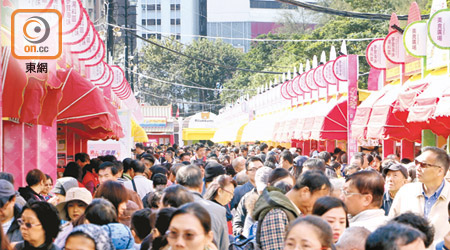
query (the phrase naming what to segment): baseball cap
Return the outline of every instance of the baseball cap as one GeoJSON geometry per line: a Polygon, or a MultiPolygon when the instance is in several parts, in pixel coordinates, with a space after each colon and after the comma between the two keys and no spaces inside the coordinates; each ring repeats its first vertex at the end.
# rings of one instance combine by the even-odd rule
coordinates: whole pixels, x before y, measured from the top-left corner
{"type": "Polygon", "coordinates": [[[17,193],[14,188],[14,187],[9,181],[2,179],[0,179],[0,199],[10,198],[12,196],[17,194],[17,193]]]}
{"type": "Polygon", "coordinates": [[[226,171],[224,166],[216,162],[212,161],[208,161],[205,167],[205,180],[206,182],[210,182],[213,181],[214,178],[220,175],[226,174],[226,171]]]}
{"type": "Polygon", "coordinates": [[[66,220],[70,220],[65,208],[68,203],[75,200],[84,202],[87,206],[88,205],[92,202],[92,194],[85,188],[74,187],[67,191],[65,201],[58,204],[56,207],[57,208],[61,218],[66,220]]]}
{"type": "Polygon", "coordinates": [[[395,171],[399,171],[403,174],[405,178],[408,178],[408,172],[406,168],[401,164],[391,164],[384,168],[383,168],[382,172],[383,176],[386,176],[389,170],[395,171]]]}

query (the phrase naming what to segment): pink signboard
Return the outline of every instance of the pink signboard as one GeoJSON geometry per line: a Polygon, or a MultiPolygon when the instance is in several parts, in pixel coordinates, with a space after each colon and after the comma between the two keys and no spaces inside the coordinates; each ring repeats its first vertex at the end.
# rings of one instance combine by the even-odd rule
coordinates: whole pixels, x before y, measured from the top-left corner
{"type": "Polygon", "coordinates": [[[346,67],[348,70],[348,96],[347,119],[348,137],[347,141],[348,145],[348,156],[350,160],[354,153],[358,152],[357,140],[352,138],[351,125],[355,117],[356,112],[358,103],[358,55],[347,55],[348,66],[346,67]]]}
{"type": "Polygon", "coordinates": [[[384,54],[383,49],[384,40],[385,39],[381,38],[380,39],[376,39],[371,42],[367,47],[366,52],[366,59],[369,65],[373,68],[380,70],[385,70],[386,68],[386,58],[384,54]]]}
{"type": "Polygon", "coordinates": [[[336,85],[337,84],[337,80],[333,72],[333,68],[334,60],[332,61],[330,61],[325,64],[323,72],[324,78],[327,83],[332,85],[336,85]]]}
{"type": "Polygon", "coordinates": [[[345,55],[341,55],[343,56],[340,56],[334,61],[333,66],[333,71],[334,75],[338,80],[343,81],[347,81],[348,77],[348,71],[347,66],[348,68],[347,56],[345,55]]]}

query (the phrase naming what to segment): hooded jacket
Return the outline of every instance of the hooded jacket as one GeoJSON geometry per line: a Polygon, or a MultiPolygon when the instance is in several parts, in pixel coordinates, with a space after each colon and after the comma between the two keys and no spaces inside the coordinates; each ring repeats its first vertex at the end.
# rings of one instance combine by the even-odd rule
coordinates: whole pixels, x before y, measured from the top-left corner
{"type": "Polygon", "coordinates": [[[259,246],[263,249],[282,249],[284,244],[284,235],[289,223],[299,216],[298,210],[279,188],[271,187],[267,187],[256,202],[253,214],[253,219],[258,222],[258,226],[256,234],[256,240],[259,246]],[[267,227],[263,225],[265,220],[272,225],[273,219],[277,220],[281,217],[285,220],[280,224],[281,221],[275,221],[277,228],[267,227]],[[269,242],[269,244],[265,243],[269,242]]]}

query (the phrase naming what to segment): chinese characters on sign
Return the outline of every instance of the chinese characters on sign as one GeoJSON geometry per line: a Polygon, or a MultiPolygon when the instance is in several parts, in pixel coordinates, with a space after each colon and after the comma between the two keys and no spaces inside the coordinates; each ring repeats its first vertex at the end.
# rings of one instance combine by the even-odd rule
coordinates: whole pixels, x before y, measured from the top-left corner
{"type": "Polygon", "coordinates": [[[48,67],[47,63],[43,63],[37,62],[39,63],[31,62],[30,63],[26,63],[26,72],[24,73],[48,73],[48,67]]]}

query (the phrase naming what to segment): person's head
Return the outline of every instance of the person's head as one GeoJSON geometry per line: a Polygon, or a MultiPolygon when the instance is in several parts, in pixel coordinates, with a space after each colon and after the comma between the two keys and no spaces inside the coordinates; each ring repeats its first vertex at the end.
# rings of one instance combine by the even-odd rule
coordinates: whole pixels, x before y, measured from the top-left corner
{"type": "Polygon", "coordinates": [[[309,215],[305,217],[298,218],[292,222],[286,234],[284,250],[292,250],[301,248],[302,249],[320,249],[327,250],[332,249],[333,245],[333,235],[332,230],[329,224],[321,218],[317,216],[309,215]]]}
{"type": "Polygon", "coordinates": [[[131,226],[130,228],[133,235],[135,239],[136,243],[141,243],[147,235],[149,235],[152,229],[150,219],[150,217],[152,213],[150,208],[144,208],[133,213],[131,219],[131,226]]]}
{"type": "Polygon", "coordinates": [[[46,178],[45,185],[44,189],[41,192],[41,194],[46,195],[48,195],[51,190],[53,187],[53,180],[50,175],[45,174],[46,178]]]}
{"type": "Polygon", "coordinates": [[[114,163],[110,162],[106,161],[108,162],[103,162],[98,168],[98,176],[100,184],[101,184],[107,181],[115,181],[117,180],[117,176],[118,170],[115,165],[114,163]]]}
{"type": "Polygon", "coordinates": [[[83,153],[76,153],[75,156],[75,162],[82,168],[88,164],[90,164],[90,159],[89,154],[81,152],[83,153]]]}
{"type": "Polygon", "coordinates": [[[69,162],[66,167],[63,174],[63,177],[72,177],[76,179],[81,182],[82,180],[82,168],[75,162],[69,162]]]}
{"type": "Polygon", "coordinates": [[[418,230],[406,225],[398,223],[388,223],[387,225],[380,227],[370,234],[367,239],[365,245],[365,250],[408,250],[406,249],[422,250],[426,249],[424,244],[425,236],[418,230]]]}
{"type": "Polygon", "coordinates": [[[26,181],[27,185],[33,189],[36,193],[41,193],[45,186],[45,182],[46,178],[44,173],[41,170],[37,169],[33,169],[28,172],[26,176],[26,181]]]}
{"type": "Polygon", "coordinates": [[[181,154],[180,157],[180,161],[183,162],[189,162],[191,157],[191,154],[186,152],[186,153],[181,154]]]}
{"type": "Polygon", "coordinates": [[[259,149],[261,153],[267,153],[269,149],[268,145],[265,143],[263,143],[259,145],[259,149]]]}
{"type": "Polygon", "coordinates": [[[5,180],[6,180],[12,184],[13,186],[14,184],[14,180],[15,182],[13,174],[6,172],[0,172],[0,179],[5,180]]]}
{"type": "Polygon", "coordinates": [[[58,234],[60,224],[60,220],[57,209],[51,204],[43,201],[39,201],[26,205],[23,209],[20,221],[19,219],[20,230],[22,234],[23,239],[27,242],[34,247],[38,247],[45,243],[48,244],[52,243],[58,234]]]}
{"type": "Polygon", "coordinates": [[[145,152],[145,149],[143,144],[141,143],[137,143],[135,144],[136,152],[137,154],[141,154],[145,152]]]}
{"type": "Polygon", "coordinates": [[[323,151],[318,154],[318,159],[322,159],[324,162],[324,163],[329,165],[331,160],[331,155],[330,153],[326,151],[323,151]]]}
{"type": "Polygon", "coordinates": [[[292,153],[288,150],[286,150],[282,152],[280,156],[280,161],[279,159],[280,164],[283,168],[288,169],[293,165],[293,158],[294,160],[292,153]]]}
{"type": "Polygon", "coordinates": [[[137,174],[143,175],[146,169],[145,165],[142,161],[136,160],[132,160],[130,164],[131,169],[133,169],[134,173],[137,174]]]}
{"type": "Polygon", "coordinates": [[[207,161],[206,165],[205,166],[205,172],[204,177],[206,184],[207,188],[208,187],[209,183],[213,181],[214,179],[215,178],[221,175],[226,174],[226,170],[224,166],[216,162],[212,161],[207,161]]]}
{"type": "Polygon", "coordinates": [[[97,198],[104,198],[110,201],[114,206],[119,217],[122,215],[125,209],[126,205],[126,203],[129,199],[127,190],[126,189],[123,185],[118,182],[114,181],[106,181],[99,186],[96,192],[94,197],[97,198]]]}
{"type": "Polygon", "coordinates": [[[383,169],[383,174],[385,177],[385,181],[387,185],[387,190],[395,196],[397,192],[403,185],[407,183],[408,179],[408,173],[406,167],[399,163],[395,163],[390,165],[383,169]]]}
{"type": "Polygon", "coordinates": [[[280,189],[285,192],[287,192],[293,188],[295,182],[295,178],[289,173],[289,171],[283,168],[276,168],[271,171],[271,172],[268,179],[268,186],[271,186],[276,187],[280,189]]]}
{"type": "Polygon", "coordinates": [[[135,243],[133,235],[131,231],[127,225],[120,223],[111,223],[109,224],[103,225],[101,226],[103,230],[105,230],[110,237],[112,243],[114,247],[114,249],[119,250],[127,250],[134,249],[135,243]]]}
{"type": "Polygon", "coordinates": [[[101,226],[93,224],[85,224],[76,226],[68,236],[66,240],[64,249],[69,250],[95,250],[99,249],[106,250],[111,250],[115,249],[112,243],[111,239],[109,235],[101,226]]]}
{"type": "Polygon", "coordinates": [[[16,200],[16,192],[13,185],[10,182],[3,179],[0,179],[0,223],[5,223],[11,220],[14,216],[14,208],[16,200]]]}
{"type": "Polygon", "coordinates": [[[238,173],[245,169],[245,165],[246,161],[244,157],[241,156],[236,158],[232,161],[232,166],[237,173],[238,173]]]}
{"type": "Polygon", "coordinates": [[[168,188],[164,189],[161,200],[162,202],[162,206],[165,207],[172,207],[177,208],[184,204],[195,201],[194,200],[194,198],[191,192],[190,192],[184,187],[178,184],[167,187],[168,188]]]}
{"type": "Polygon", "coordinates": [[[348,177],[342,191],[341,198],[348,207],[348,211],[350,215],[354,216],[358,214],[363,211],[370,209],[378,209],[381,207],[382,199],[384,192],[384,180],[382,176],[378,172],[371,170],[365,170],[363,171],[357,172],[349,176],[348,177]]]}
{"type": "Polygon", "coordinates": [[[303,172],[310,170],[318,170],[323,172],[324,174],[326,168],[325,163],[322,159],[314,158],[309,158],[311,159],[307,159],[303,164],[302,171],[303,172]]]}
{"type": "Polygon", "coordinates": [[[348,213],[346,205],[339,199],[334,197],[326,196],[318,199],[314,204],[312,214],[319,216],[330,224],[333,232],[333,239],[336,243],[345,230],[349,225],[347,214],[348,213]]]}
{"type": "Polygon", "coordinates": [[[51,192],[57,196],[59,202],[63,202],[65,199],[66,193],[72,188],[78,187],[78,182],[75,178],[71,177],[63,177],[57,179],[55,184],[54,187],[51,192]]]}
{"type": "Polygon", "coordinates": [[[140,160],[142,161],[147,169],[151,168],[155,163],[156,162],[155,157],[150,154],[144,154],[140,160]]]}
{"type": "Polygon", "coordinates": [[[126,158],[122,161],[123,167],[124,174],[125,173],[129,173],[131,169],[131,162],[134,161],[130,158],[126,158]]]}
{"type": "Polygon", "coordinates": [[[323,172],[315,170],[310,170],[305,172],[297,179],[295,184],[293,188],[290,192],[295,192],[295,198],[294,202],[303,214],[307,215],[312,213],[313,206],[317,199],[330,194],[331,185],[329,180],[323,172]]]}
{"type": "Polygon", "coordinates": [[[426,248],[428,248],[433,242],[435,230],[428,220],[423,217],[410,212],[405,213],[401,214],[391,220],[395,222],[403,224],[408,225],[422,232],[425,236],[424,243],[426,248]]]}
{"type": "Polygon", "coordinates": [[[87,207],[85,210],[85,218],[89,223],[99,225],[103,225],[111,223],[114,223],[118,221],[118,218],[116,209],[112,203],[110,201],[103,198],[96,198],[92,200],[92,201],[87,207]]]}
{"type": "Polygon", "coordinates": [[[181,185],[189,189],[202,192],[202,188],[203,184],[202,177],[202,173],[199,167],[195,165],[187,165],[189,166],[184,166],[179,169],[176,176],[176,182],[181,185]]]}
{"type": "Polygon", "coordinates": [[[255,178],[255,186],[258,193],[261,194],[268,184],[269,177],[272,171],[272,168],[265,166],[263,166],[256,171],[255,178]]]}
{"type": "Polygon", "coordinates": [[[170,159],[170,162],[173,158],[174,152],[170,150],[166,151],[164,156],[167,161],[169,161],[170,159]]]}
{"type": "Polygon", "coordinates": [[[448,171],[450,162],[449,157],[445,150],[441,149],[437,147],[426,147],[422,149],[422,153],[415,159],[415,163],[417,167],[417,179],[425,185],[430,184],[440,184],[443,180],[448,171]]]}
{"type": "Polygon", "coordinates": [[[153,236],[152,249],[159,249],[167,245],[167,237],[165,237],[166,234],[169,227],[170,221],[171,218],[173,214],[177,209],[176,208],[172,208],[168,207],[170,208],[162,208],[156,215],[155,223],[155,227],[152,231],[153,236]]]}
{"type": "Polygon", "coordinates": [[[70,189],[66,194],[65,201],[58,204],[57,207],[60,217],[65,220],[70,221],[74,221],[78,219],[85,212],[86,208],[92,201],[92,196],[90,192],[85,188],[80,188],[76,187],[70,189]]]}
{"type": "Polygon", "coordinates": [[[365,243],[368,236],[369,236],[371,232],[367,229],[363,227],[348,227],[340,237],[337,243],[336,244],[336,249],[339,250],[365,250],[365,243]]]}
{"type": "Polygon", "coordinates": [[[196,203],[188,203],[176,210],[171,217],[169,228],[167,235],[168,242],[172,249],[178,249],[201,250],[205,249],[208,245],[212,243],[213,237],[213,233],[211,230],[211,218],[208,212],[200,205],[196,203]]]}
{"type": "Polygon", "coordinates": [[[159,173],[152,175],[153,186],[154,184],[155,189],[161,191],[166,188],[168,180],[166,175],[159,173]]]}
{"type": "Polygon", "coordinates": [[[197,157],[198,158],[202,158],[206,156],[206,149],[205,145],[201,144],[197,144],[195,147],[195,153],[197,157]]]}
{"type": "Polygon", "coordinates": [[[236,186],[236,182],[230,176],[226,175],[220,175],[210,184],[205,193],[204,198],[210,200],[214,200],[223,205],[227,205],[232,199],[234,195],[234,190],[236,186]]]}
{"type": "Polygon", "coordinates": [[[263,166],[263,162],[262,162],[261,158],[254,156],[248,158],[245,165],[246,173],[249,178],[249,181],[253,183],[255,182],[255,175],[257,170],[263,166]]]}
{"type": "Polygon", "coordinates": [[[360,164],[358,162],[354,162],[352,163],[345,168],[345,172],[346,176],[348,176],[361,170],[360,164]]]}
{"type": "Polygon", "coordinates": [[[355,153],[350,160],[350,164],[354,163],[358,164],[359,167],[362,168],[364,167],[364,153],[360,152],[356,153],[355,153]]]}

